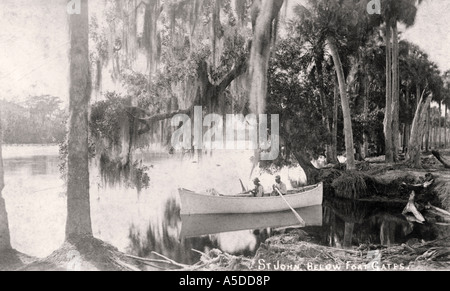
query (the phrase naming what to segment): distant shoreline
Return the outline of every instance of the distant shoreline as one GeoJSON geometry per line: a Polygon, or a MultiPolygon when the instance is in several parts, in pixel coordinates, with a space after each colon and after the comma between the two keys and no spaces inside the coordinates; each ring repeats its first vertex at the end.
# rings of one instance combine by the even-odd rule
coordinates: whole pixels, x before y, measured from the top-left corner
{"type": "Polygon", "coordinates": [[[3,147],[29,147],[33,146],[37,147],[38,146],[42,147],[47,146],[59,146],[59,143],[47,144],[7,144],[3,143],[2,146],[3,147]]]}
{"type": "Polygon", "coordinates": [[[24,158],[34,157],[39,156],[59,156],[59,144],[3,144],[2,155],[3,159],[24,158]]]}

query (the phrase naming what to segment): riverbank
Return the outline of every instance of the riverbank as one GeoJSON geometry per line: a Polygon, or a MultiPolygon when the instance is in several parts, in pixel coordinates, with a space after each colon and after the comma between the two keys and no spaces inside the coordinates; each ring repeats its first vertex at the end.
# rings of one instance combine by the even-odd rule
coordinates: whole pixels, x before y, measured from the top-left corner
{"type": "Polygon", "coordinates": [[[328,244],[323,235],[313,228],[278,230],[273,231],[268,239],[262,242],[253,257],[234,256],[215,249],[202,254],[199,262],[192,266],[184,265],[166,258],[152,256],[152,259],[132,258],[113,247],[97,240],[64,245],[47,258],[29,264],[32,260],[24,260],[18,265],[13,263],[18,261],[13,257],[7,263],[6,269],[41,270],[66,270],[70,268],[92,270],[170,270],[175,269],[198,270],[274,270],[361,270],[401,270],[443,270],[450,270],[449,261],[450,247],[447,243],[450,231],[445,218],[425,207],[427,202],[450,211],[450,172],[428,156],[424,156],[425,169],[411,169],[403,165],[388,165],[378,162],[373,162],[356,173],[364,177],[365,189],[364,194],[356,200],[334,199],[324,201],[324,221],[331,219],[326,209],[332,209],[335,217],[344,221],[346,225],[341,225],[334,230],[342,241],[328,244]],[[418,210],[427,218],[423,226],[410,222],[402,216],[402,211],[408,201],[410,189],[402,184],[413,185],[422,182],[428,178],[432,175],[433,183],[430,187],[417,193],[418,210]],[[378,237],[383,243],[359,243],[358,231],[365,230],[367,221],[377,224],[378,237]],[[409,233],[419,228],[424,232],[432,230],[433,236],[422,239],[411,238],[396,244],[390,238],[396,230],[409,233]],[[385,212],[382,205],[375,207],[368,205],[369,202],[394,203],[397,210],[385,212]],[[348,229],[352,230],[355,226],[353,243],[346,238],[348,229]],[[79,253],[81,260],[77,261],[79,253]]]}
{"type": "MultiPolygon", "coordinates": [[[[271,271],[297,270],[310,271],[371,271],[434,270],[450,270],[450,217],[426,206],[428,203],[450,212],[450,170],[446,169],[430,154],[422,157],[423,169],[412,169],[403,164],[389,165],[382,163],[381,159],[359,164],[360,171],[348,174],[334,170],[325,170],[322,174],[328,187],[334,198],[347,195],[355,199],[343,199],[339,204],[349,204],[336,206],[325,200],[324,206],[334,209],[341,209],[333,214],[345,221],[344,245],[336,245],[335,237],[327,237],[330,247],[323,244],[323,239],[312,229],[294,229],[281,233],[276,233],[261,244],[253,258],[237,257],[215,250],[210,254],[204,254],[200,263],[188,270],[216,270],[221,271],[244,270],[271,271]],[[381,243],[375,244],[368,243],[356,245],[352,242],[352,234],[347,235],[347,225],[352,232],[355,224],[360,224],[368,220],[375,221],[381,224],[379,231],[381,243]],[[406,233],[412,233],[414,229],[420,228],[422,232],[432,232],[436,238],[429,240],[411,238],[400,244],[392,243],[391,238],[399,228],[406,233]],[[412,191],[416,192],[415,201],[418,209],[426,221],[418,226],[413,215],[407,216],[402,215],[402,211],[407,204],[412,191]],[[376,211],[364,206],[370,203],[396,203],[398,210],[398,215],[383,213],[382,205],[376,211]],[[421,187],[425,181],[432,181],[431,186],[426,188],[421,187]]],[[[450,156],[447,151],[444,156],[450,156]]]]}

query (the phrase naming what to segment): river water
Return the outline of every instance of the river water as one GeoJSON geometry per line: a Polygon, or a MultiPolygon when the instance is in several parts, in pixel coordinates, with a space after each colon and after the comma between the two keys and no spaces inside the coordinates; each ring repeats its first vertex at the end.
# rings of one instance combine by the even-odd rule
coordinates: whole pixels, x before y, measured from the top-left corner
{"type": "MultiPolygon", "coordinates": [[[[246,187],[251,187],[250,173],[252,169],[251,154],[246,152],[227,153],[219,152],[210,157],[204,157],[201,163],[194,159],[173,158],[168,155],[142,154],[144,163],[149,167],[150,186],[139,192],[130,185],[104,185],[94,164],[91,168],[91,208],[92,224],[95,237],[110,243],[123,252],[144,257],[155,251],[182,263],[194,263],[200,256],[191,249],[203,251],[215,248],[234,254],[253,255],[259,245],[272,235],[296,226],[295,217],[289,212],[266,215],[219,215],[179,217],[179,199],[177,189],[181,187],[202,192],[213,188],[222,193],[238,193],[242,191],[239,179],[243,180],[246,187]]],[[[63,243],[66,214],[65,183],[60,174],[58,146],[5,146],[3,150],[6,186],[3,192],[8,212],[12,245],[18,251],[37,257],[46,257],[63,243]]],[[[315,235],[315,243],[343,248],[363,244],[382,244],[387,245],[404,242],[410,239],[430,240],[436,238],[437,234],[431,227],[409,223],[401,214],[404,204],[368,203],[326,199],[322,206],[297,210],[307,223],[305,230],[315,235]]],[[[298,183],[304,182],[304,175],[300,169],[284,169],[279,173],[285,181],[292,180],[298,183]]],[[[259,176],[263,184],[269,188],[273,183],[273,174],[254,172],[252,176],[259,176]]]]}

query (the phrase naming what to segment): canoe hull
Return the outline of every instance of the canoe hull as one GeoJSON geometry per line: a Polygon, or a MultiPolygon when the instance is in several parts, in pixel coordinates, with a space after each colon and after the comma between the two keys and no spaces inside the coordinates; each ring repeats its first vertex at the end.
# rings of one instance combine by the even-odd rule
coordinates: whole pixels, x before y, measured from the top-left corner
{"type": "MultiPolygon", "coordinates": [[[[179,189],[181,204],[181,215],[208,214],[257,213],[279,212],[289,210],[289,207],[283,199],[279,196],[254,198],[252,197],[213,196],[200,194],[184,189],[179,189]]],[[[293,208],[302,208],[322,204],[323,196],[323,183],[306,187],[299,189],[300,193],[285,195],[284,197],[293,208]]]]}

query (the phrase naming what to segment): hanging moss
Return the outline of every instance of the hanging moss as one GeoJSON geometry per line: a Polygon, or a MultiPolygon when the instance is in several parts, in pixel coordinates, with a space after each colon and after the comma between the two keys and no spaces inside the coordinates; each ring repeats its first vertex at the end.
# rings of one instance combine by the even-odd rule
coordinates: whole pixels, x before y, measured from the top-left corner
{"type": "Polygon", "coordinates": [[[234,2],[236,14],[237,14],[238,22],[241,27],[245,25],[245,21],[247,9],[246,1],[244,0],[235,0],[234,2]]]}
{"type": "Polygon", "coordinates": [[[191,1],[191,4],[189,16],[189,20],[190,36],[192,37],[194,33],[197,26],[198,21],[200,13],[200,10],[203,5],[204,0],[195,0],[191,1]]]}
{"type": "Polygon", "coordinates": [[[151,73],[155,72],[158,66],[158,61],[157,56],[159,43],[158,45],[158,39],[157,22],[159,17],[160,11],[160,0],[155,0],[149,2],[146,6],[145,14],[144,19],[144,29],[143,44],[148,54],[148,65],[151,73]]]}
{"type": "Polygon", "coordinates": [[[150,169],[146,166],[141,165],[137,162],[123,164],[121,158],[112,158],[105,154],[101,154],[99,161],[99,166],[100,174],[103,183],[112,186],[122,185],[126,187],[132,188],[136,188],[137,191],[140,192],[144,189],[149,187],[150,178],[146,172],[150,169]]]}
{"type": "Polygon", "coordinates": [[[222,1],[220,0],[213,0],[212,14],[211,27],[212,34],[211,35],[211,41],[212,61],[212,65],[214,69],[216,66],[217,60],[217,56],[221,57],[219,56],[221,55],[216,53],[218,48],[217,42],[222,38],[224,33],[220,18],[220,16],[222,1]]]}

